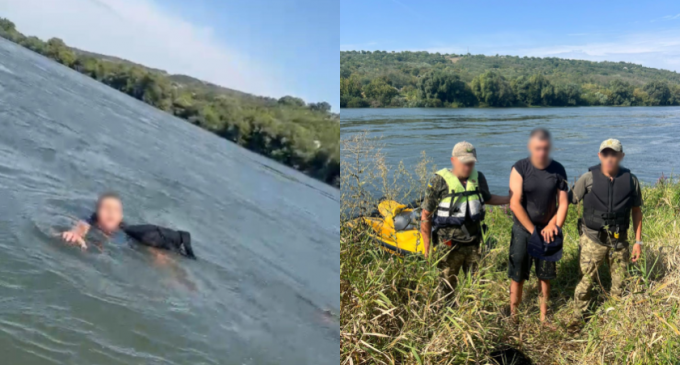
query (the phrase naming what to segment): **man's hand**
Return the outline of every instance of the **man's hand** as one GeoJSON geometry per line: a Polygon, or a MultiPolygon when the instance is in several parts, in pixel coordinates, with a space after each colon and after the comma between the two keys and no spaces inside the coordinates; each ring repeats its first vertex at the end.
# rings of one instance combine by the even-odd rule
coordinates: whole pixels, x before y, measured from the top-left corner
{"type": "Polygon", "coordinates": [[[558,236],[559,230],[555,223],[551,222],[541,231],[541,234],[546,242],[551,243],[554,239],[554,238],[557,234],[558,236]]]}
{"type": "Polygon", "coordinates": [[[632,262],[636,262],[639,258],[641,254],[641,245],[639,244],[634,244],[631,256],[631,260],[632,262]]]}
{"type": "Polygon", "coordinates": [[[79,233],[79,232],[73,230],[71,231],[67,231],[62,233],[62,239],[68,243],[72,244],[76,244],[80,246],[83,250],[87,250],[87,245],[82,237],[79,233]]]}

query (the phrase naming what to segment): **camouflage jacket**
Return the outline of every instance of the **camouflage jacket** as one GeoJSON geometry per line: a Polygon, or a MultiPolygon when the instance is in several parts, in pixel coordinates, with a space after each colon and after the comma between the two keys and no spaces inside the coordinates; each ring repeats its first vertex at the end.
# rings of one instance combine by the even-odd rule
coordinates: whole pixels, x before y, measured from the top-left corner
{"type": "MultiPolygon", "coordinates": [[[[452,227],[440,228],[437,232],[439,243],[450,241],[461,244],[473,244],[481,241],[481,223],[466,222],[464,225],[469,234],[466,234],[461,227],[452,227]]],[[[429,182],[426,192],[426,196],[421,205],[422,209],[432,214],[435,212],[441,200],[449,191],[446,181],[440,175],[435,175],[429,182]]],[[[491,197],[487,181],[484,175],[478,171],[478,184],[482,198],[487,202],[491,197]]]]}

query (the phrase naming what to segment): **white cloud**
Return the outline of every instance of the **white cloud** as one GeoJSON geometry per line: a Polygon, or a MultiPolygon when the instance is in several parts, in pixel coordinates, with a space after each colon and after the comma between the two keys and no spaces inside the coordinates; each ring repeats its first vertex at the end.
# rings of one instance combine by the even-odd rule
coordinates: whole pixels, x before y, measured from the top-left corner
{"type": "Polygon", "coordinates": [[[275,71],[220,43],[209,28],[194,24],[168,13],[151,0],[0,0],[0,14],[16,23],[18,30],[27,35],[35,35],[45,40],[51,37],[60,37],[69,45],[85,50],[120,57],[141,64],[175,73],[185,74],[234,89],[260,95],[283,96],[282,84],[275,71]]]}
{"type": "Polygon", "coordinates": [[[671,15],[667,15],[660,18],[654,19],[649,22],[663,21],[671,20],[675,19],[680,18],[680,12],[679,14],[671,15]]]}
{"type": "Polygon", "coordinates": [[[678,64],[677,59],[680,55],[680,38],[672,35],[661,33],[647,33],[626,36],[609,42],[584,42],[583,44],[561,45],[550,47],[523,48],[520,52],[529,56],[539,56],[544,57],[548,56],[599,61],[623,61],[641,64],[645,66],[670,70],[678,70],[678,64]]]}
{"type": "MultiPolygon", "coordinates": [[[[668,31],[646,32],[617,36],[607,36],[605,41],[584,39],[578,42],[562,43],[558,41],[533,41],[528,37],[524,37],[524,44],[514,44],[510,42],[500,42],[489,39],[481,39],[475,43],[473,54],[480,54],[493,55],[497,54],[542,57],[553,57],[599,61],[622,61],[640,64],[649,67],[664,69],[673,71],[680,71],[680,38],[677,30],[666,30],[668,31]],[[552,45],[541,45],[548,43],[552,45]]],[[[451,45],[425,49],[430,52],[465,54],[464,48],[458,45],[451,45]]]]}

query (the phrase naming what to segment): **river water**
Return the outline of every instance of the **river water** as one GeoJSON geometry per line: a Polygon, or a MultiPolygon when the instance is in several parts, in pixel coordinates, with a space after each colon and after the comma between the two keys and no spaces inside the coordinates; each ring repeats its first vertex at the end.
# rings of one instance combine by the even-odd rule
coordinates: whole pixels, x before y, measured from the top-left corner
{"type": "Polygon", "coordinates": [[[477,167],[487,177],[492,193],[505,195],[508,190],[509,173],[514,162],[527,156],[526,143],[531,130],[539,126],[549,129],[553,135],[554,145],[553,158],[563,164],[571,184],[591,166],[599,163],[597,155],[600,143],[607,138],[620,139],[626,154],[623,162],[642,182],[653,183],[663,174],[667,177],[672,173],[680,174],[680,107],[583,107],[575,108],[443,109],[342,109],[341,114],[341,138],[356,133],[367,132],[369,137],[379,139],[389,163],[394,165],[401,161],[412,168],[421,158],[421,151],[425,151],[439,169],[450,165],[451,150],[457,142],[465,140],[476,146],[478,160],[477,167]]]}
{"type": "Polygon", "coordinates": [[[339,364],[339,191],[243,149],[0,38],[0,340],[1,364],[339,364]],[[91,210],[98,193],[112,189],[122,194],[127,222],[158,224],[191,231],[197,262],[174,256],[160,263],[144,249],[107,243],[103,237],[87,237],[103,243],[103,250],[82,251],[64,244],[54,236],[91,210]]]}

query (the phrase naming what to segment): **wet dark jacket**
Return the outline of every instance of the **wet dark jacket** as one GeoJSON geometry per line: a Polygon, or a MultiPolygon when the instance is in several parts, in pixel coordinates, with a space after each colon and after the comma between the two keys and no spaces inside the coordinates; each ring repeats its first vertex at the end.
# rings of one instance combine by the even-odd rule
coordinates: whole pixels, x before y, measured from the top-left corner
{"type": "MultiPolygon", "coordinates": [[[[191,244],[191,237],[189,232],[174,230],[159,226],[147,224],[137,225],[128,225],[123,222],[120,227],[127,235],[134,239],[139,243],[146,246],[173,251],[190,258],[196,259],[191,244]]],[[[92,225],[96,224],[97,220],[97,213],[92,213],[85,221],[92,225]]]]}
{"type": "Polygon", "coordinates": [[[143,245],[151,247],[173,251],[190,258],[196,259],[191,244],[191,237],[189,232],[173,230],[168,228],[146,224],[141,225],[125,225],[121,227],[125,233],[143,245]]]}

